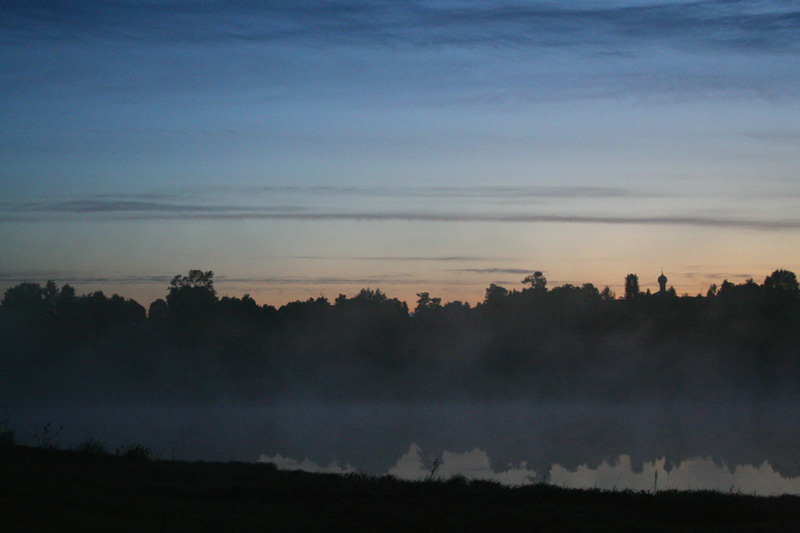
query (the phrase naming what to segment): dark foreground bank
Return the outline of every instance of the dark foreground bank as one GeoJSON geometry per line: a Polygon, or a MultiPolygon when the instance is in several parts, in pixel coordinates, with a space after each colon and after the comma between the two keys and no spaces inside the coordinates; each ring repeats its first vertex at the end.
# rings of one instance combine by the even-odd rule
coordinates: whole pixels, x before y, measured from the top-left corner
{"type": "Polygon", "coordinates": [[[800,523],[800,497],[790,496],[771,498],[709,492],[662,492],[658,494],[567,489],[544,485],[510,488],[494,483],[461,479],[412,482],[358,475],[334,475],[279,471],[269,464],[199,463],[149,460],[132,449],[124,457],[87,449],[81,451],[9,446],[0,448],[0,526],[3,531],[302,531],[314,530],[403,531],[483,531],[502,530],[535,531],[796,531],[800,523]]]}

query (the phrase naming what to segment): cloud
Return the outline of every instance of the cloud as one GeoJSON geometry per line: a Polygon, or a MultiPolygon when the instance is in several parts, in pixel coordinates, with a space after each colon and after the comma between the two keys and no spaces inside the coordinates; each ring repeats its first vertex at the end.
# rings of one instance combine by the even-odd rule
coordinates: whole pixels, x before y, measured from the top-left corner
{"type": "Polygon", "coordinates": [[[166,285],[172,280],[173,275],[97,275],[60,271],[28,271],[24,272],[12,271],[0,271],[0,283],[13,283],[36,282],[41,283],[51,280],[57,283],[64,284],[117,284],[122,285],[151,284],[156,283],[166,285]]]}
{"type": "Polygon", "coordinates": [[[800,29],[800,8],[787,0],[731,2],[718,0],[609,3],[587,2],[432,2],[346,1],[258,2],[254,1],[202,2],[165,1],[142,3],[95,1],[76,3],[53,1],[9,1],[5,6],[3,29],[8,39],[43,38],[109,38],[168,43],[201,43],[250,42],[325,45],[410,46],[421,48],[452,46],[571,48],[590,46],[606,53],[628,55],[631,43],[665,42],[679,48],[689,45],[740,50],[779,52],[798,49],[800,29]]]}
{"type": "Polygon", "coordinates": [[[351,285],[355,284],[362,285],[373,285],[378,284],[391,285],[400,284],[404,285],[417,280],[412,280],[407,276],[378,275],[374,276],[353,278],[347,277],[324,277],[302,276],[278,276],[256,277],[229,277],[221,276],[216,281],[223,284],[280,285],[351,285]]]}
{"type": "Polygon", "coordinates": [[[60,214],[129,216],[133,218],[165,217],[248,217],[259,218],[266,215],[315,214],[307,204],[319,199],[329,204],[329,199],[346,201],[362,197],[392,201],[399,199],[473,200],[486,204],[516,200],[521,201],[555,199],[581,199],[646,198],[659,196],[631,189],[612,187],[558,186],[503,187],[497,186],[429,187],[312,186],[266,186],[262,187],[218,186],[136,194],[103,194],[65,200],[33,199],[0,201],[0,217],[6,212],[9,221],[16,214],[20,215],[41,213],[60,214]]]}
{"type": "MultiPolygon", "coordinates": [[[[800,218],[780,219],[703,215],[703,211],[686,208],[683,214],[646,215],[626,214],[626,204],[615,205],[613,211],[620,214],[587,214],[571,208],[569,202],[557,202],[543,210],[534,202],[521,202],[514,213],[500,201],[509,198],[540,198],[559,199],[584,198],[602,201],[612,198],[623,199],[641,194],[623,189],[589,188],[535,188],[387,188],[383,189],[312,188],[259,188],[266,198],[259,199],[246,189],[239,189],[245,198],[233,198],[229,203],[212,201],[217,199],[211,189],[205,202],[193,202],[120,199],[92,197],[62,201],[7,201],[0,204],[0,221],[24,222],[72,220],[115,221],[153,220],[158,221],[268,221],[273,220],[331,222],[383,222],[561,224],[666,226],[724,228],[758,230],[800,230],[800,218]],[[333,205],[313,201],[314,196],[339,195],[346,200],[364,193],[378,199],[409,198],[428,196],[438,199],[466,198],[475,202],[442,207],[435,203],[428,207],[396,207],[397,201],[388,202],[386,208],[363,209],[363,202],[344,201],[333,205]],[[288,193],[294,204],[271,204],[279,193],[288,193]]],[[[610,210],[601,203],[599,209],[610,210]]]]}
{"type": "Polygon", "coordinates": [[[530,274],[534,271],[532,270],[509,268],[493,268],[481,269],[469,268],[467,269],[462,269],[450,270],[453,272],[478,273],[476,274],[493,274],[497,273],[504,274],[518,274],[523,275],[530,274]]]}
{"type": "Polygon", "coordinates": [[[744,272],[736,272],[721,270],[715,270],[720,267],[699,267],[691,265],[687,267],[693,270],[691,270],[680,273],[680,277],[692,280],[707,280],[719,285],[723,279],[733,282],[739,282],[757,277],[751,273],[744,272]]]}
{"type": "Polygon", "coordinates": [[[491,199],[522,198],[616,198],[639,197],[655,197],[660,195],[618,187],[586,186],[473,186],[409,187],[319,186],[317,187],[279,187],[227,188],[231,190],[255,194],[301,193],[305,195],[338,196],[357,196],[399,198],[468,198],[491,199]]]}
{"type": "Polygon", "coordinates": [[[264,98],[274,101],[355,99],[359,102],[390,98],[393,105],[488,105],[583,98],[616,98],[634,95],[661,98],[688,95],[757,97],[778,99],[798,95],[799,61],[792,60],[800,50],[800,8],[789,0],[623,2],[555,1],[526,2],[442,1],[392,2],[382,0],[277,2],[237,1],[72,2],[12,0],[5,4],[0,24],[0,44],[8,45],[9,75],[0,83],[27,98],[43,91],[47,83],[56,85],[46,96],[92,96],[154,101],[153,95],[209,93],[232,99],[264,98]]]}
{"type": "MultiPolygon", "coordinates": [[[[271,286],[339,286],[346,285],[373,286],[428,284],[434,283],[438,285],[459,286],[472,284],[461,280],[434,280],[400,274],[402,275],[382,275],[355,277],[315,276],[256,276],[242,277],[219,275],[213,281],[218,285],[245,285],[256,289],[264,285],[271,286]]],[[[175,274],[135,275],[96,275],[79,272],[55,271],[34,271],[30,272],[0,271],[0,284],[14,284],[27,282],[42,283],[51,280],[60,284],[87,285],[163,285],[165,289],[175,274]]]]}
{"type": "Polygon", "coordinates": [[[358,257],[360,256],[350,257],[316,256],[294,256],[290,259],[328,260],[376,261],[381,262],[460,262],[494,262],[511,260],[507,258],[468,256],[394,256],[358,257]]]}
{"type": "MultiPolygon", "coordinates": [[[[800,219],[784,220],[723,218],[719,217],[688,216],[590,216],[574,214],[559,215],[545,214],[500,214],[419,212],[409,211],[381,212],[312,212],[300,213],[276,212],[270,209],[259,210],[255,208],[243,213],[236,209],[229,211],[217,209],[183,210],[179,209],[156,212],[126,212],[114,211],[96,212],[105,215],[92,218],[96,221],[126,221],[149,220],[172,221],[190,220],[195,221],[221,221],[276,220],[330,222],[390,222],[465,223],[574,224],[607,225],[674,226],[724,228],[758,230],[800,230],[800,219]]],[[[42,220],[10,215],[0,216],[0,222],[42,220]]]]}
{"type": "Polygon", "coordinates": [[[230,215],[239,214],[245,215],[249,213],[257,214],[274,213],[288,213],[302,211],[304,208],[293,206],[268,206],[256,207],[241,205],[217,205],[170,203],[151,201],[114,200],[87,199],[61,202],[25,202],[8,206],[9,211],[26,212],[71,213],[78,214],[109,213],[158,213],[167,214],[171,213],[179,215],[185,213],[190,215],[194,213],[230,215]]]}
{"type": "MultiPolygon", "coordinates": [[[[211,206],[210,202],[226,197],[251,200],[256,197],[271,199],[285,196],[306,199],[312,197],[326,198],[331,197],[408,198],[430,198],[434,199],[473,198],[486,201],[513,198],[657,198],[664,195],[629,188],[600,186],[411,186],[407,187],[377,186],[256,186],[223,185],[172,189],[167,191],[145,192],[135,194],[115,193],[98,194],[67,200],[50,200],[44,199],[21,201],[0,201],[0,209],[15,209],[21,211],[49,210],[76,211],[174,210],[187,208],[202,209],[211,206]],[[205,203],[185,204],[205,200],[205,203]]],[[[228,207],[239,209],[243,208],[240,202],[228,207]]],[[[297,210],[297,207],[283,206],[288,210],[297,210]]]]}

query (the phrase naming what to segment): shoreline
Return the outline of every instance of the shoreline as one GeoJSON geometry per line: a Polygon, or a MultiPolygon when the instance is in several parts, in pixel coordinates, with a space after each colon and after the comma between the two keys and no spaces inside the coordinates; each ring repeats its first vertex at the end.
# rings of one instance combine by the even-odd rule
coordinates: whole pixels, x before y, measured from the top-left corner
{"type": "Polygon", "coordinates": [[[471,481],[458,476],[445,480],[404,481],[388,476],[370,476],[362,473],[322,474],[280,470],[268,463],[187,462],[149,459],[146,448],[131,445],[115,454],[87,447],[82,451],[13,446],[0,448],[1,510],[9,530],[42,531],[70,530],[93,531],[117,530],[138,531],[216,531],[379,530],[386,531],[435,530],[481,531],[501,528],[512,530],[607,531],[643,530],[656,531],[793,531],[800,520],[800,496],[758,496],[710,491],[640,491],[561,488],[544,483],[514,487],[488,481],[471,481]]]}

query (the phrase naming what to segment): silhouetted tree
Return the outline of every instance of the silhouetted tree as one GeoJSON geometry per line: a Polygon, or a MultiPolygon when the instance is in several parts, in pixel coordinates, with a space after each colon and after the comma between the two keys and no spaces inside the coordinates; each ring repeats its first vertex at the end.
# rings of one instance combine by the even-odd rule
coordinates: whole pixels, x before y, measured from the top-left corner
{"type": "Polygon", "coordinates": [[[114,324],[133,324],[145,322],[146,317],[146,309],[133,300],[124,298],[117,294],[108,297],[101,291],[96,291],[79,297],[77,303],[77,318],[82,334],[93,337],[114,324]]]}
{"type": "Polygon", "coordinates": [[[261,314],[261,308],[249,294],[245,294],[240,298],[223,296],[218,303],[219,311],[223,314],[233,317],[245,320],[253,320],[261,314]]]}
{"type": "Polygon", "coordinates": [[[471,308],[469,302],[462,302],[457,300],[444,304],[443,309],[450,311],[457,312],[469,311],[471,308]]]}
{"type": "Polygon", "coordinates": [[[783,322],[798,322],[800,318],[800,290],[796,276],[793,272],[781,269],[775,271],[765,279],[763,286],[766,299],[764,306],[765,316],[774,321],[779,320],[783,322]]]}
{"type": "Polygon", "coordinates": [[[484,304],[491,307],[495,307],[501,305],[506,297],[509,295],[509,291],[505,288],[501,286],[494,284],[490,284],[490,287],[486,289],[485,294],[484,304]]]}
{"type": "Polygon", "coordinates": [[[43,290],[43,300],[44,312],[47,317],[51,319],[55,318],[57,313],[57,302],[60,292],[56,283],[52,280],[48,280],[43,290]]]}
{"type": "Polygon", "coordinates": [[[27,353],[31,355],[40,352],[44,347],[47,328],[44,301],[44,291],[38,283],[25,282],[9,288],[5,291],[3,299],[0,305],[0,353],[0,360],[14,353],[27,353]]]}
{"type": "Polygon", "coordinates": [[[530,275],[529,275],[522,280],[522,284],[530,284],[530,289],[538,291],[546,291],[547,280],[541,271],[537,271],[530,275]]]}
{"type": "Polygon", "coordinates": [[[616,294],[607,286],[601,291],[600,295],[601,299],[605,301],[611,301],[616,299],[616,294]]]}
{"type": "Polygon", "coordinates": [[[168,313],[169,313],[167,304],[164,299],[157,299],[151,303],[148,309],[148,319],[152,321],[159,322],[165,321],[168,317],[168,313]]]}
{"type": "Polygon", "coordinates": [[[670,286],[668,290],[666,291],[669,296],[673,297],[677,297],[677,293],[674,287],[675,286],[670,286]]]}
{"type": "Polygon", "coordinates": [[[780,269],[774,271],[772,274],[766,277],[763,286],[770,294],[782,295],[788,298],[793,299],[800,298],[800,288],[795,274],[790,271],[780,269]]]}
{"type": "Polygon", "coordinates": [[[5,291],[1,306],[3,310],[19,319],[30,320],[39,320],[43,319],[45,315],[44,292],[42,288],[38,283],[25,282],[9,288],[5,291]]]}
{"type": "Polygon", "coordinates": [[[284,324],[291,324],[296,326],[309,327],[313,325],[324,318],[331,306],[328,300],[323,296],[316,298],[310,298],[305,301],[298,301],[290,302],[281,307],[277,312],[276,317],[278,321],[284,324]]]}
{"type": "Polygon", "coordinates": [[[170,283],[170,293],[174,290],[185,288],[201,288],[215,295],[217,294],[213,286],[213,271],[190,270],[187,275],[178,275],[174,276],[170,283]]]}
{"type": "Polygon", "coordinates": [[[586,283],[581,286],[581,292],[584,299],[588,301],[595,301],[599,300],[601,296],[599,290],[591,283],[586,283]]]}
{"type": "Polygon", "coordinates": [[[216,292],[213,286],[213,271],[190,270],[187,276],[176,275],[171,281],[166,298],[167,305],[170,315],[185,325],[196,323],[199,319],[209,316],[217,302],[216,292]]]}
{"type": "MultiPolygon", "coordinates": [[[[473,398],[521,394],[545,397],[593,395],[627,396],[683,393],[689,376],[710,376],[731,388],[744,387],[746,393],[769,393],[774,383],[784,383],[787,391],[800,391],[800,291],[794,273],[776,269],[760,286],[751,279],[737,285],[725,280],[717,290],[712,286],[705,297],[640,295],[636,274],[626,277],[625,296],[634,303],[618,300],[607,286],[601,292],[590,283],[549,288],[539,271],[526,278],[526,288],[513,292],[492,283],[486,290],[484,303],[474,308],[460,302],[443,303],[426,292],[417,293],[416,317],[409,317],[407,304],[377,290],[363,289],[351,298],[339,294],[333,306],[323,297],[288,303],[279,310],[258,304],[251,296],[217,298],[212,273],[195,270],[172,279],[166,298],[153,301],[146,321],[143,307],[116,294],[107,298],[100,290],[77,297],[70,285],[23,283],[7,289],[0,303],[0,391],[23,390],[33,379],[64,375],[82,375],[86,369],[101,369],[111,377],[108,393],[117,387],[174,395],[194,394],[204,398],[213,390],[272,398],[278,395],[322,395],[327,398],[403,398],[413,394],[440,396],[463,394],[473,398]]],[[[56,386],[54,381],[38,385],[41,390],[56,386]]]]}
{"type": "Polygon", "coordinates": [[[369,288],[359,290],[361,291],[352,299],[360,302],[381,303],[387,301],[388,297],[379,289],[373,290],[369,288]]]}
{"type": "Polygon", "coordinates": [[[750,308],[756,308],[755,304],[761,295],[762,287],[755,283],[753,279],[749,278],[743,284],[734,284],[725,279],[717,292],[717,296],[724,302],[734,303],[739,306],[750,308]]]}
{"type": "Polygon", "coordinates": [[[417,301],[417,305],[415,309],[415,313],[426,312],[424,311],[429,310],[441,307],[441,298],[431,298],[429,292],[424,292],[420,293],[417,293],[418,300],[417,301]]]}

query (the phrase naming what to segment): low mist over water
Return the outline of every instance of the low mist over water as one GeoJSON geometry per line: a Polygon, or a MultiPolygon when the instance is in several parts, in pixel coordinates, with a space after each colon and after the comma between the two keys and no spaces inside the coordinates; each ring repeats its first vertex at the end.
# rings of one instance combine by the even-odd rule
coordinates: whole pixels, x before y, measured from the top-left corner
{"type": "Polygon", "coordinates": [[[0,306],[0,404],[7,424],[21,444],[73,446],[93,440],[112,450],[137,442],[166,459],[272,462],[283,468],[341,472],[355,470],[414,479],[429,476],[489,477],[512,485],[545,481],[570,486],[739,490],[769,494],[795,491],[800,468],[795,454],[800,437],[800,293],[794,273],[778,269],[761,284],[724,282],[698,297],[678,296],[664,286],[655,294],[639,292],[635,274],[628,275],[623,298],[589,284],[549,288],[541,271],[526,277],[521,291],[490,285],[480,306],[448,302],[422,292],[412,314],[406,303],[369,288],[350,298],[342,294],[332,303],[323,297],[290,303],[278,309],[243,298],[217,297],[211,272],[192,271],[171,281],[166,299],[153,302],[147,312],[134,300],[97,293],[79,296],[67,285],[24,283],[7,290],[0,306]]]}
{"type": "Polygon", "coordinates": [[[233,404],[94,406],[13,409],[9,415],[18,440],[34,442],[48,422],[53,441],[69,448],[94,438],[112,450],[132,441],[150,447],[157,456],[166,459],[274,462],[280,468],[327,472],[361,471],[410,479],[428,478],[431,474],[444,478],[454,475],[490,479],[514,485],[546,481],[565,486],[647,490],[672,488],[730,490],[761,494],[800,493],[796,445],[800,440],[800,403],[743,402],[718,404],[677,402],[671,404],[520,403],[311,404],[233,404]]]}
{"type": "Polygon", "coordinates": [[[0,444],[73,447],[90,442],[112,452],[137,443],[164,459],[265,462],[312,471],[388,473],[410,479],[459,475],[522,483],[650,490],[708,488],[772,494],[800,491],[800,285],[792,269],[800,268],[800,2],[793,0],[550,0],[442,1],[306,0],[299,2],[9,0],[0,7],[0,332],[0,444]]]}

